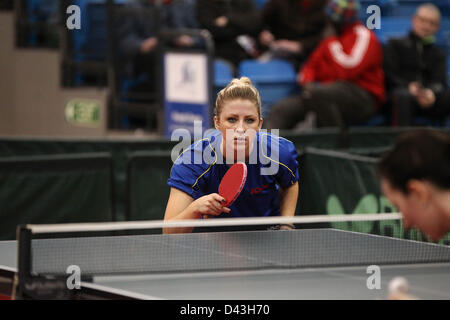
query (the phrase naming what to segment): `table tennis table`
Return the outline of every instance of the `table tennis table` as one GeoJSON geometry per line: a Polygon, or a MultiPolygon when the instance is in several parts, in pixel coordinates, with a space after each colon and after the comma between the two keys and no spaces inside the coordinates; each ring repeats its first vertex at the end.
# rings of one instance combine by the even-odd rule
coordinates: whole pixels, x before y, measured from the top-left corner
{"type": "MultiPolygon", "coordinates": [[[[450,299],[450,247],[434,244],[326,228],[322,229],[299,229],[291,231],[262,231],[199,233],[170,235],[142,235],[132,241],[122,241],[129,238],[121,236],[102,239],[86,239],[95,242],[91,245],[72,245],[55,256],[50,254],[39,261],[32,260],[36,264],[47,264],[51,273],[54,266],[65,260],[69,263],[74,263],[69,257],[82,257],[80,270],[91,270],[94,275],[89,282],[83,282],[82,287],[91,288],[95,294],[91,293],[90,298],[110,298],[192,300],[283,300],[320,299],[385,299],[388,295],[388,283],[393,277],[402,276],[409,280],[410,289],[409,293],[422,299],[450,299]],[[99,267],[91,261],[98,259],[99,249],[102,256],[114,255],[123,261],[130,269],[105,264],[99,267]],[[372,265],[380,266],[380,288],[369,289],[367,283],[371,275],[367,268],[372,265]],[[160,249],[160,260],[156,259],[153,252],[160,249]],[[143,273],[145,264],[152,265],[143,273]],[[151,270],[155,267],[162,269],[158,272],[151,270]],[[113,268],[119,268],[122,272],[116,272],[113,268]],[[145,259],[150,255],[152,262],[145,259]]],[[[0,247],[0,279],[3,273],[3,284],[0,288],[0,294],[9,295],[12,275],[17,271],[17,241],[2,241],[0,247]]],[[[36,249],[54,246],[44,242],[36,245],[36,249]]]]}

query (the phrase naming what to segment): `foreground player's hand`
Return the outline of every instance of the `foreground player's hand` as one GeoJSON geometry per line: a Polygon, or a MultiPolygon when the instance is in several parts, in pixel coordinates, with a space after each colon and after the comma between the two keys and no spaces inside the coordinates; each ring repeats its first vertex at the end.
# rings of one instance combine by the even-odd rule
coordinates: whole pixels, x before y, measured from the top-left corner
{"type": "Polygon", "coordinates": [[[409,284],[407,280],[403,277],[395,277],[390,281],[388,286],[389,292],[388,300],[418,300],[418,298],[409,294],[408,292],[409,290],[409,284]]]}
{"type": "Polygon", "coordinates": [[[212,215],[216,216],[221,214],[223,212],[228,213],[232,210],[226,207],[223,207],[221,203],[225,200],[223,197],[216,193],[214,193],[201,197],[193,202],[195,212],[201,216],[206,215],[212,215]]]}

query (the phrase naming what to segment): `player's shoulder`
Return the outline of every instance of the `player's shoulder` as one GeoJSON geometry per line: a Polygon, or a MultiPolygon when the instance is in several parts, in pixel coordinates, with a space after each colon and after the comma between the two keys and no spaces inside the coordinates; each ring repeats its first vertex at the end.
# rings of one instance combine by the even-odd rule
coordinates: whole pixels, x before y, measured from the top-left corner
{"type": "Polygon", "coordinates": [[[295,146],[293,142],[285,138],[275,134],[266,132],[261,132],[258,134],[259,146],[263,155],[267,158],[271,159],[275,159],[282,162],[288,162],[292,158],[297,159],[297,151],[295,146]]]}
{"type": "Polygon", "coordinates": [[[285,138],[273,133],[261,131],[262,132],[258,132],[258,139],[260,144],[264,149],[265,150],[269,152],[271,151],[275,151],[276,147],[282,151],[288,151],[294,148],[295,149],[294,143],[291,141],[285,138]]]}
{"type": "Polygon", "coordinates": [[[175,165],[186,164],[194,164],[202,166],[209,166],[213,160],[217,158],[216,150],[220,144],[221,140],[221,136],[220,131],[214,131],[195,141],[191,145],[184,149],[182,153],[178,157],[174,163],[175,165]]]}

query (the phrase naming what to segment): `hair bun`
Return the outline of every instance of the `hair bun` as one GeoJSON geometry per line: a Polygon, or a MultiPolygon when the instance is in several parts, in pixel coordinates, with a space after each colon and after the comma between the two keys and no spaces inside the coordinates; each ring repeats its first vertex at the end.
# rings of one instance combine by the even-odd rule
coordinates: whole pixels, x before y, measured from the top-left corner
{"type": "Polygon", "coordinates": [[[250,78],[246,77],[241,77],[240,79],[236,78],[231,81],[231,85],[252,85],[250,78]]]}

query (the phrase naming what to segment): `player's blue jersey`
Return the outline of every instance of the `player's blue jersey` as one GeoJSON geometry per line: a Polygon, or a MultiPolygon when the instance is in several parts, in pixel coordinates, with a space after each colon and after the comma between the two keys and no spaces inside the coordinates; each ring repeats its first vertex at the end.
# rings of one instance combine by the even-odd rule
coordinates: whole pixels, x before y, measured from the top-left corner
{"type": "MultiPolygon", "coordinates": [[[[280,211],[278,196],[278,186],[287,187],[298,181],[298,170],[297,153],[294,145],[290,141],[272,134],[259,131],[255,137],[254,146],[247,164],[247,178],[243,190],[237,199],[230,207],[231,213],[222,213],[219,217],[249,217],[280,216],[280,211]]],[[[168,183],[170,187],[176,188],[190,195],[195,200],[207,194],[218,193],[219,183],[231,165],[226,164],[220,148],[222,137],[221,131],[214,131],[213,133],[194,143],[180,155],[173,165],[168,183]]]]}

